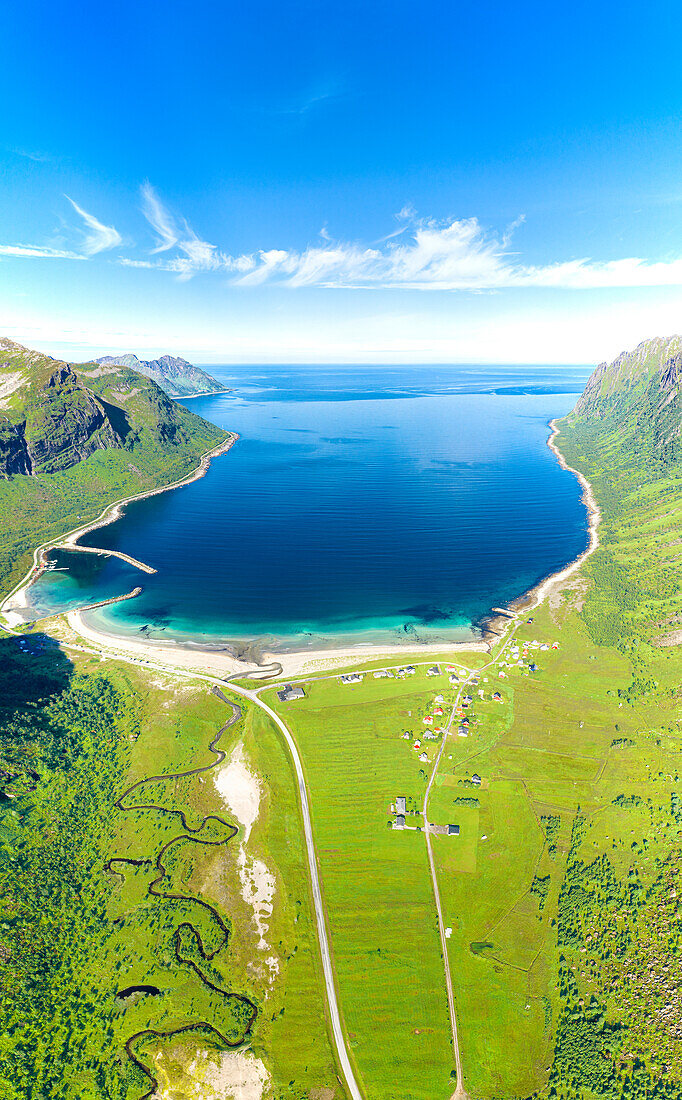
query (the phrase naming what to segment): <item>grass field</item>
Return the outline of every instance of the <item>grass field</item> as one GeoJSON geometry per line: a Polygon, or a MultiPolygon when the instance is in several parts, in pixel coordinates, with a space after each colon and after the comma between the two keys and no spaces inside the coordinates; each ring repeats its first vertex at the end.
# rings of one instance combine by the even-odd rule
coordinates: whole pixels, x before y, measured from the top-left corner
{"type": "MultiPolygon", "coordinates": [[[[431,795],[429,817],[435,824],[459,823],[461,835],[433,837],[456,1000],[466,1088],[470,1096],[679,1096],[682,1063],[674,1045],[682,1020],[669,978],[677,952],[677,903],[668,887],[677,874],[682,809],[677,794],[682,736],[676,651],[657,649],[631,629],[611,645],[594,627],[605,592],[591,577],[600,567],[597,559],[517,630],[523,642],[559,643],[559,649],[531,648],[522,668],[504,651],[501,666],[481,670],[464,738],[454,723],[431,795]],[[642,976],[647,996],[623,978],[629,967],[642,976]],[[671,1078],[660,1084],[663,1063],[671,1078]]],[[[428,680],[422,667],[413,677],[341,685],[336,677],[308,684],[306,700],[278,707],[297,739],[311,792],[315,832],[343,1012],[357,1067],[368,1096],[447,1097],[451,1060],[442,963],[421,832],[386,828],[395,795],[407,795],[409,807],[420,806],[438,742],[424,742],[423,715],[431,712],[436,692],[451,702],[454,692],[444,676],[428,680]]],[[[630,518],[622,528],[615,523],[619,567],[626,579],[638,573],[645,535],[630,518]]],[[[641,624],[649,611],[623,585],[628,623],[641,624]]],[[[663,519],[661,504],[645,560],[652,577],[663,519]]],[[[480,669],[486,659],[478,656],[466,663],[480,669]]],[[[407,825],[423,821],[408,812],[407,825]]],[[[271,690],[263,696],[278,706],[271,690]]]]}
{"type": "MultiPolygon", "coordinates": [[[[519,653],[457,655],[476,675],[471,704],[455,718],[430,795],[429,820],[437,826],[457,823],[460,835],[432,837],[457,1011],[465,1087],[471,1099],[682,1100],[682,1000],[679,996],[682,726],[680,661],[673,634],[682,620],[678,585],[680,482],[675,472],[620,466],[611,440],[577,429],[566,438],[567,457],[588,472],[603,510],[600,551],[518,629],[519,653]]],[[[344,1095],[328,1034],[299,810],[291,764],[277,730],[254,705],[223,736],[227,752],[239,741],[261,787],[260,813],[245,851],[274,873],[275,891],[264,950],[240,878],[241,829],[235,832],[209,773],[177,779],[175,773],[211,762],[207,746],[230,712],[223,701],[180,678],[52,649],[25,656],[7,639],[0,655],[2,752],[0,958],[4,998],[0,1058],[12,1071],[0,1084],[0,1100],[46,1097],[137,1100],[150,1082],[125,1051],[136,1032],[190,1030],[169,1039],[140,1035],[131,1052],[153,1070],[166,1100],[216,1100],[230,1067],[260,1073],[263,1098],[327,1100],[344,1095]],[[137,793],[151,808],[118,812],[113,806],[128,785],[152,775],[137,793]],[[188,825],[212,845],[183,840],[181,809],[188,825]],[[115,995],[129,986],[151,986],[159,993],[115,995]],[[231,1056],[215,1033],[246,1047],[231,1056]],[[158,855],[170,841],[159,879],[158,855]]],[[[442,736],[426,736],[445,722],[460,687],[418,665],[416,673],[342,685],[337,674],[307,681],[303,701],[279,705],[273,686],[262,690],[295,735],[305,770],[342,1015],[352,1059],[367,1100],[448,1100],[455,1086],[441,947],[420,810],[442,736]],[[392,829],[398,796],[407,798],[406,830],[392,829]]]]}

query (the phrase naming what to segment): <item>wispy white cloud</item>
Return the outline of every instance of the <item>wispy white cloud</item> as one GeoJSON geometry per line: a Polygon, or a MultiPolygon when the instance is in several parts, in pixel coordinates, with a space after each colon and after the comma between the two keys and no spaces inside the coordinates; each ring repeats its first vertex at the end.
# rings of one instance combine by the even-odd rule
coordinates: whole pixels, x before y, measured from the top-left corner
{"type": "Polygon", "coordinates": [[[178,234],[172,216],[160,201],[150,183],[146,181],[141,188],[144,215],[154,230],[157,236],[157,244],[152,253],[164,252],[172,248],[178,241],[178,234]]]}
{"type": "Polygon", "coordinates": [[[69,259],[75,259],[80,260],[88,258],[81,254],[66,250],[48,247],[17,245],[0,245],[0,256],[34,258],[69,259]]]}
{"type": "Polygon", "coordinates": [[[82,247],[82,251],[85,256],[92,256],[98,253],[120,246],[123,242],[121,236],[113,226],[107,226],[102,223],[93,215],[86,211],[67,195],[64,196],[83,220],[85,226],[82,247]]]}
{"type": "Polygon", "coordinates": [[[197,273],[232,269],[233,259],[222,252],[214,245],[200,238],[184,219],[177,220],[159,198],[149,182],[145,182],[141,189],[143,202],[143,213],[157,236],[157,244],[151,251],[152,255],[176,249],[176,255],[154,264],[139,262],[133,266],[155,266],[176,273],[181,280],[187,280],[197,273]]]}
{"type": "MultiPolygon", "coordinates": [[[[413,208],[407,205],[396,215],[397,229],[369,243],[333,240],[326,225],[313,242],[302,249],[268,247],[234,256],[199,236],[184,218],[172,214],[148,182],[141,188],[143,213],[154,234],[154,243],[146,255],[117,255],[115,261],[121,265],[170,272],[183,281],[201,273],[221,275],[233,285],[245,288],[272,285],[292,288],[403,289],[427,291],[486,292],[528,288],[577,290],[682,286],[682,256],[653,260],[635,256],[603,261],[588,257],[529,265],[513,243],[514,234],[526,219],[521,215],[499,234],[487,229],[475,218],[438,220],[418,217],[413,208]]],[[[105,225],[69,197],[70,204],[82,220],[82,243],[78,250],[52,245],[0,244],[0,257],[70,259],[88,259],[124,244],[116,228],[105,225]]]]}
{"type": "Polygon", "coordinates": [[[0,244],[0,256],[19,258],[84,260],[123,244],[122,237],[113,226],[104,225],[93,215],[82,208],[67,195],[65,197],[85,224],[77,230],[81,238],[81,244],[78,250],[46,245],[0,244]]]}
{"type": "Polygon", "coordinates": [[[515,220],[500,237],[485,230],[476,218],[446,220],[418,219],[409,207],[398,216],[405,223],[397,233],[390,234],[372,246],[326,240],[302,250],[268,249],[240,259],[251,261],[245,274],[233,280],[243,287],[274,283],[290,287],[367,288],[455,291],[491,291],[515,288],[546,288],[585,289],[682,285],[682,257],[657,262],[635,257],[601,262],[586,258],[541,265],[526,265],[511,248],[513,233],[524,221],[523,216],[515,220]]]}

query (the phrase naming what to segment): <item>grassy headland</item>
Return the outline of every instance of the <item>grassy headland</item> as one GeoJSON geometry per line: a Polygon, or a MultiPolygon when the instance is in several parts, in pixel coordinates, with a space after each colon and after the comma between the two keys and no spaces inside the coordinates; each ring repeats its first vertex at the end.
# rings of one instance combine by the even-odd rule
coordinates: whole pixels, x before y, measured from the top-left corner
{"type": "Polygon", "coordinates": [[[107,504],[180,480],[192,473],[202,454],[228,438],[225,432],[175,403],[150,379],[123,366],[85,364],[75,368],[3,339],[0,343],[2,395],[0,421],[0,586],[5,594],[27,573],[34,548],[96,518],[107,504]]]}

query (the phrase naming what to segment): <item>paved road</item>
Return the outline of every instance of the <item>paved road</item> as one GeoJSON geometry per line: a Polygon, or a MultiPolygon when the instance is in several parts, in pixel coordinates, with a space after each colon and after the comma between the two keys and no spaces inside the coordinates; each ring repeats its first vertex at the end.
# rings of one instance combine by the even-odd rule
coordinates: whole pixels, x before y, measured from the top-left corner
{"type": "Polygon", "coordinates": [[[299,790],[311,883],[313,895],[318,940],[323,966],[327,999],[336,1049],[350,1095],[355,1100],[363,1100],[361,1091],[356,1080],[350,1061],[342,1028],[334,980],[333,967],[329,945],[315,850],[307,789],[301,762],[296,744],[289,730],[277,713],[254,692],[240,687],[231,686],[231,690],[250,700],[263,709],[276,724],[283,734],[288,745],[295,768],[299,790]]]}
{"type": "Polygon", "coordinates": [[[431,839],[427,814],[429,797],[445,747],[462,693],[464,687],[460,687],[449,718],[426,790],[423,806],[423,825],[431,874],[432,886],[436,906],[444,967],[457,1081],[456,1090],[451,1100],[466,1100],[466,1094],[464,1090],[457,1022],[449,960],[448,945],[446,935],[431,839]]]}
{"type": "MultiPolygon", "coordinates": [[[[335,1045],[348,1090],[353,1100],[364,1100],[350,1061],[341,1022],[318,870],[307,789],[300,756],[294,738],[284,722],[272,707],[259,698],[259,694],[268,684],[252,690],[227,682],[227,680],[128,656],[120,652],[109,652],[71,643],[61,643],[63,647],[97,655],[103,655],[135,665],[221,686],[249,700],[262,709],[275,723],[285,737],[293,761],[298,783],[314,907],[317,935],[323,966],[326,994],[335,1045]]],[[[464,684],[457,694],[426,791],[423,809],[424,826],[432,884],[437,911],[444,966],[457,1081],[457,1086],[451,1100],[468,1100],[464,1087],[456,1015],[445,928],[427,818],[428,800],[446,744],[463,689],[464,684]]],[[[497,663],[512,641],[520,625],[518,617],[501,648],[493,659],[477,669],[467,669],[467,674],[479,674],[497,663]]],[[[339,671],[297,679],[298,683],[339,677],[339,671]]],[[[399,666],[383,665],[382,668],[399,666]]],[[[460,667],[466,668],[459,659],[460,667]]],[[[426,661],[417,664],[430,664],[426,661]]]]}
{"type": "MultiPolygon", "coordinates": [[[[426,841],[433,890],[437,913],[444,967],[457,1081],[456,1089],[450,1100],[468,1100],[464,1085],[455,1006],[449,959],[448,948],[435,864],[433,854],[427,814],[429,797],[462,694],[466,685],[464,683],[457,693],[426,790],[423,806],[423,825],[426,841]]],[[[493,659],[477,669],[469,671],[469,675],[479,675],[496,664],[510,645],[520,625],[519,617],[514,615],[514,624],[503,645],[493,659]]]]}
{"type": "MultiPolygon", "coordinates": [[[[335,1045],[348,1090],[352,1100],[364,1100],[352,1068],[342,1028],[320,885],[307,789],[301,761],[294,738],[281,718],[270,706],[258,697],[257,692],[232,684],[218,678],[164,665],[129,657],[122,653],[99,650],[88,646],[62,642],[62,647],[99,656],[103,655],[147,669],[152,669],[219,686],[249,700],[266,712],[283,734],[289,748],[296,773],[300,798],[314,906],[317,935],[323,967],[327,1000],[335,1045]]],[[[10,628],[7,633],[15,633],[10,628]]]]}

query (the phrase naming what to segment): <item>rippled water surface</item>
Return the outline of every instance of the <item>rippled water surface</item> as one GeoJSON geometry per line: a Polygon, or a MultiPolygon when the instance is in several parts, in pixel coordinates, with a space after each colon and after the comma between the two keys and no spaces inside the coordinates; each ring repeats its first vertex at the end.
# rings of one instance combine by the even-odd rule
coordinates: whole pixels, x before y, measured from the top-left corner
{"type": "Polygon", "coordinates": [[[58,555],[63,571],[49,573],[32,590],[32,599],[41,611],[97,601],[142,584],[142,596],[95,612],[98,625],[121,632],[206,640],[272,639],[286,646],[341,640],[430,640],[463,635],[493,606],[512,599],[579,554],[586,546],[586,516],[575,477],[560,468],[546,445],[548,419],[569,412],[589,372],[562,368],[325,368],[305,366],[285,368],[213,368],[233,393],[188,401],[187,407],[242,436],[231,452],[213,463],[206,477],[176,491],[131,504],[122,520],[82,541],[123,551],[159,569],[150,577],[116,560],[78,554],[58,555]]]}

